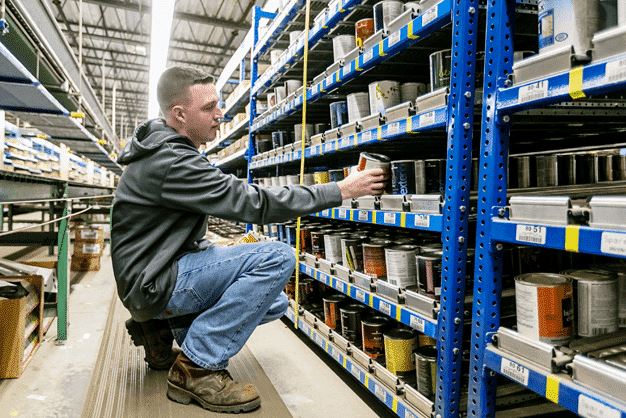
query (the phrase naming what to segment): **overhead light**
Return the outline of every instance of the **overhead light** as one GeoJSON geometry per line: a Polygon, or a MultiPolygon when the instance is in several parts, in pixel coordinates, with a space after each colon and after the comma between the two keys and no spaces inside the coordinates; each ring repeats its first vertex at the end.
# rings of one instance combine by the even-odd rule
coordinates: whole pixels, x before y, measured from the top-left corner
{"type": "Polygon", "coordinates": [[[152,0],[151,15],[151,36],[150,57],[149,80],[149,98],[148,119],[159,117],[159,107],[157,99],[157,85],[159,77],[166,68],[167,58],[174,10],[175,0],[152,0]]]}

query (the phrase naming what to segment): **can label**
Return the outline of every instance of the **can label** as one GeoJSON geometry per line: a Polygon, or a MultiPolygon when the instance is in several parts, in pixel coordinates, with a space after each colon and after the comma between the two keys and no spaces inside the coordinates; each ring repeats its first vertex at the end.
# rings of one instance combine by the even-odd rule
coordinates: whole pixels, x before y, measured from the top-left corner
{"type": "Polygon", "coordinates": [[[550,9],[542,12],[539,16],[539,26],[538,30],[539,34],[539,48],[543,49],[554,44],[555,41],[554,36],[554,9],[550,9]]]}
{"type": "Polygon", "coordinates": [[[414,337],[410,339],[395,339],[385,338],[384,342],[385,348],[385,352],[386,366],[389,371],[397,375],[400,372],[409,372],[415,370],[415,366],[413,352],[417,347],[417,339],[414,337]]]}
{"type": "Polygon", "coordinates": [[[83,244],[82,247],[82,253],[85,254],[100,254],[101,250],[101,246],[98,244],[83,244]]]}
{"type": "Polygon", "coordinates": [[[85,229],[80,231],[80,238],[85,240],[90,239],[97,239],[98,237],[98,230],[94,229],[85,229]]]}
{"type": "Polygon", "coordinates": [[[577,282],[577,300],[578,304],[577,317],[577,328],[579,336],[588,337],[606,334],[617,331],[618,327],[618,318],[617,281],[594,284],[582,282],[577,282]]]}
{"type": "Polygon", "coordinates": [[[415,258],[415,251],[388,251],[385,256],[386,260],[387,277],[390,284],[403,288],[415,285],[417,280],[416,263],[414,262],[415,258]]]}

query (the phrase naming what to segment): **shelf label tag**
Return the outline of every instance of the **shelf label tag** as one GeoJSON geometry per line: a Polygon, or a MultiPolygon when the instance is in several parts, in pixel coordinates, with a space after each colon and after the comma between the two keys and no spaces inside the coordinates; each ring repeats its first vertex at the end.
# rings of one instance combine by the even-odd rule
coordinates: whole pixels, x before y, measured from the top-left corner
{"type": "Polygon", "coordinates": [[[609,83],[613,83],[622,81],[626,80],[626,59],[621,59],[606,63],[605,76],[605,82],[609,83]]]}
{"type": "Polygon", "coordinates": [[[368,62],[373,59],[374,53],[373,47],[372,49],[370,49],[363,54],[363,62],[364,64],[368,62]]]}
{"type": "Polygon", "coordinates": [[[360,380],[361,376],[360,370],[358,368],[354,363],[351,363],[351,370],[350,370],[353,376],[360,380]]]}
{"type": "Polygon", "coordinates": [[[368,303],[367,302],[365,298],[365,294],[364,291],[360,290],[356,290],[356,299],[364,303],[368,303]]]}
{"type": "Polygon", "coordinates": [[[608,254],[626,256],[626,233],[603,232],[601,238],[601,252],[608,254]]]}
{"type": "Polygon", "coordinates": [[[416,330],[423,333],[425,329],[425,322],[423,319],[413,315],[411,315],[410,318],[410,326],[416,330]]]}
{"type": "Polygon", "coordinates": [[[381,401],[385,402],[386,400],[386,392],[382,387],[382,386],[377,383],[375,383],[374,388],[375,394],[381,401]]]}
{"type": "Polygon", "coordinates": [[[383,219],[384,223],[389,224],[395,224],[396,222],[396,213],[390,212],[385,212],[384,215],[383,219]]]}
{"type": "Polygon", "coordinates": [[[528,385],[529,377],[529,370],[513,361],[503,358],[502,357],[500,372],[511,379],[526,386],[528,385]]]}
{"type": "Polygon", "coordinates": [[[340,208],[338,217],[343,219],[347,218],[347,209],[343,208],[340,208]]]}
{"type": "Polygon", "coordinates": [[[328,209],[322,211],[322,216],[326,217],[330,216],[330,213],[328,209]]]}
{"type": "Polygon", "coordinates": [[[581,394],[578,400],[578,414],[584,417],[591,418],[619,418],[621,415],[619,411],[586,396],[581,394]]]}
{"type": "Polygon", "coordinates": [[[398,30],[389,35],[387,39],[388,39],[388,47],[391,47],[400,41],[401,36],[401,32],[402,31],[398,30]]]}
{"type": "Polygon", "coordinates": [[[431,22],[437,17],[438,13],[438,9],[439,3],[425,11],[422,15],[422,26],[425,26],[431,22]]]}
{"type": "Polygon", "coordinates": [[[343,293],[347,293],[346,290],[346,285],[344,282],[337,280],[336,283],[336,290],[337,290],[343,293]]]}
{"type": "Polygon", "coordinates": [[[368,211],[364,210],[359,210],[358,216],[358,220],[361,221],[367,221],[368,219],[368,211]]]}
{"type": "Polygon", "coordinates": [[[518,102],[523,103],[537,100],[542,99],[548,97],[548,80],[544,80],[534,83],[520,87],[518,93],[518,102]]]}
{"type": "Polygon", "coordinates": [[[417,227],[429,228],[430,226],[430,215],[424,214],[415,214],[414,219],[414,226],[417,227]]]}
{"type": "Polygon", "coordinates": [[[382,300],[380,300],[379,306],[379,310],[383,313],[387,315],[390,315],[391,313],[391,305],[388,303],[382,300]]]}
{"type": "Polygon", "coordinates": [[[372,132],[373,131],[369,130],[364,132],[361,134],[361,140],[365,142],[366,141],[370,141],[372,138],[372,132]]]}
{"type": "Polygon", "coordinates": [[[540,244],[542,245],[546,243],[546,228],[542,226],[532,225],[516,225],[516,239],[517,241],[533,243],[534,244],[540,244]]]}
{"type": "Polygon", "coordinates": [[[395,122],[390,124],[387,126],[387,135],[396,135],[400,133],[400,124],[399,122],[395,122]]]}
{"type": "Polygon", "coordinates": [[[419,127],[424,127],[429,126],[435,123],[435,113],[434,111],[430,111],[419,116],[419,127]]]}

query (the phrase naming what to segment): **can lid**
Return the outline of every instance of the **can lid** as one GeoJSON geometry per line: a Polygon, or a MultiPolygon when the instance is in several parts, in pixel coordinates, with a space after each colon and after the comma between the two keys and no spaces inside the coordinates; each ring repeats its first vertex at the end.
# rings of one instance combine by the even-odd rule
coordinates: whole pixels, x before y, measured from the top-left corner
{"type": "Polygon", "coordinates": [[[413,160],[396,160],[391,162],[392,164],[407,163],[414,163],[417,161],[413,160]]]}
{"type": "Polygon", "coordinates": [[[430,345],[426,345],[424,346],[419,347],[414,351],[416,355],[416,356],[426,359],[436,359],[437,355],[437,351],[435,346],[430,345]]]}
{"type": "Polygon", "coordinates": [[[389,248],[386,248],[386,251],[391,252],[414,252],[418,251],[419,247],[415,245],[405,244],[401,245],[397,245],[389,248]]]}
{"type": "Polygon", "coordinates": [[[323,298],[323,301],[328,302],[340,302],[346,300],[347,298],[345,295],[341,294],[332,294],[334,295],[330,295],[323,298]]]}
{"type": "Polygon", "coordinates": [[[594,266],[591,267],[595,270],[605,270],[613,273],[620,277],[626,277],[626,264],[622,264],[617,263],[613,264],[606,264],[594,266]]]}
{"type": "Polygon", "coordinates": [[[391,161],[390,158],[384,155],[380,154],[364,152],[360,152],[360,157],[367,159],[381,162],[385,162],[389,163],[391,161]]]}
{"type": "Polygon", "coordinates": [[[392,244],[392,242],[388,240],[382,239],[372,239],[368,242],[366,242],[362,243],[363,247],[378,248],[383,248],[388,246],[392,244]]]}
{"type": "Polygon", "coordinates": [[[566,275],[578,281],[612,281],[616,279],[616,276],[612,272],[605,270],[580,269],[582,270],[567,270],[562,272],[562,274],[566,275]]]}
{"type": "Polygon", "coordinates": [[[352,303],[340,308],[340,311],[344,312],[359,313],[365,310],[365,307],[362,305],[354,303],[352,303]]]}
{"type": "Polygon", "coordinates": [[[372,316],[362,320],[362,323],[366,325],[384,325],[390,323],[389,319],[383,316],[372,316]]]}
{"type": "Polygon", "coordinates": [[[571,279],[567,276],[561,274],[551,273],[526,273],[515,277],[515,281],[523,284],[539,286],[557,286],[571,283],[571,279]]]}
{"type": "Polygon", "coordinates": [[[415,334],[411,331],[404,329],[393,329],[384,333],[384,337],[389,339],[400,340],[409,340],[414,338],[416,339],[417,338],[415,334]]]}

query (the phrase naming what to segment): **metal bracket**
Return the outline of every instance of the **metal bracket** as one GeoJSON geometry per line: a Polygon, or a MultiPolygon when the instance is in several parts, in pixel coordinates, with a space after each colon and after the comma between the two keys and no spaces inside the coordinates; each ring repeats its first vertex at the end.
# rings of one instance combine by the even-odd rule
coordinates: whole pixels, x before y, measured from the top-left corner
{"type": "Polygon", "coordinates": [[[626,26],[617,26],[612,28],[611,28],[595,34],[592,41],[594,47],[592,51],[593,60],[601,60],[626,52],[626,26]]]}
{"type": "Polygon", "coordinates": [[[567,71],[571,68],[573,54],[571,45],[566,45],[548,52],[544,52],[514,63],[513,68],[512,80],[515,85],[536,79],[543,78],[551,74],[567,71]]]}
{"type": "Polygon", "coordinates": [[[556,350],[554,346],[527,337],[504,327],[500,327],[497,334],[494,337],[494,344],[500,349],[527,360],[533,363],[549,372],[554,372],[558,371],[555,365],[554,361],[556,357],[556,350]]]}
{"type": "Polygon", "coordinates": [[[610,365],[603,361],[588,358],[581,355],[576,355],[570,367],[573,373],[573,379],[578,382],[588,387],[590,387],[602,393],[610,395],[626,403],[626,391],[624,391],[624,382],[626,382],[626,371],[610,365]]]}
{"type": "Polygon", "coordinates": [[[376,285],[376,294],[384,297],[393,301],[397,303],[402,303],[403,299],[402,294],[402,290],[400,287],[393,285],[386,281],[382,280],[377,280],[376,285]]]}
{"type": "Polygon", "coordinates": [[[426,296],[419,293],[414,290],[406,289],[403,294],[406,306],[411,309],[424,315],[430,318],[437,319],[438,302],[434,299],[426,296]]]}
{"type": "Polygon", "coordinates": [[[582,209],[573,208],[569,197],[565,196],[514,196],[510,198],[510,220],[518,222],[535,222],[562,225],[567,225],[572,223],[574,216],[583,210],[582,209]]]}
{"type": "Polygon", "coordinates": [[[415,109],[416,113],[421,113],[429,111],[435,109],[447,106],[449,90],[448,86],[427,94],[420,96],[416,99],[415,105],[415,109]]]}
{"type": "Polygon", "coordinates": [[[405,102],[385,110],[385,114],[387,121],[387,123],[392,122],[398,120],[402,120],[407,118],[415,114],[415,108],[413,102],[405,102]]]}
{"type": "Polygon", "coordinates": [[[380,197],[381,202],[380,204],[381,210],[398,211],[403,211],[404,206],[405,202],[405,195],[384,195],[380,197]]]}
{"type": "Polygon", "coordinates": [[[592,227],[597,228],[626,230],[626,225],[624,221],[626,218],[626,196],[595,196],[590,200],[589,205],[591,210],[589,224],[592,227]]]}
{"type": "Polygon", "coordinates": [[[352,278],[353,282],[356,286],[361,288],[369,292],[371,292],[373,287],[373,282],[372,277],[369,276],[363,273],[357,272],[352,272],[352,278]]]}
{"type": "Polygon", "coordinates": [[[341,265],[336,264],[334,267],[335,276],[347,282],[351,281],[350,280],[350,271],[348,268],[341,265]]]}
{"type": "Polygon", "coordinates": [[[422,213],[426,213],[441,214],[443,202],[443,196],[434,194],[432,195],[413,195],[409,196],[409,204],[410,212],[422,213]]]}

